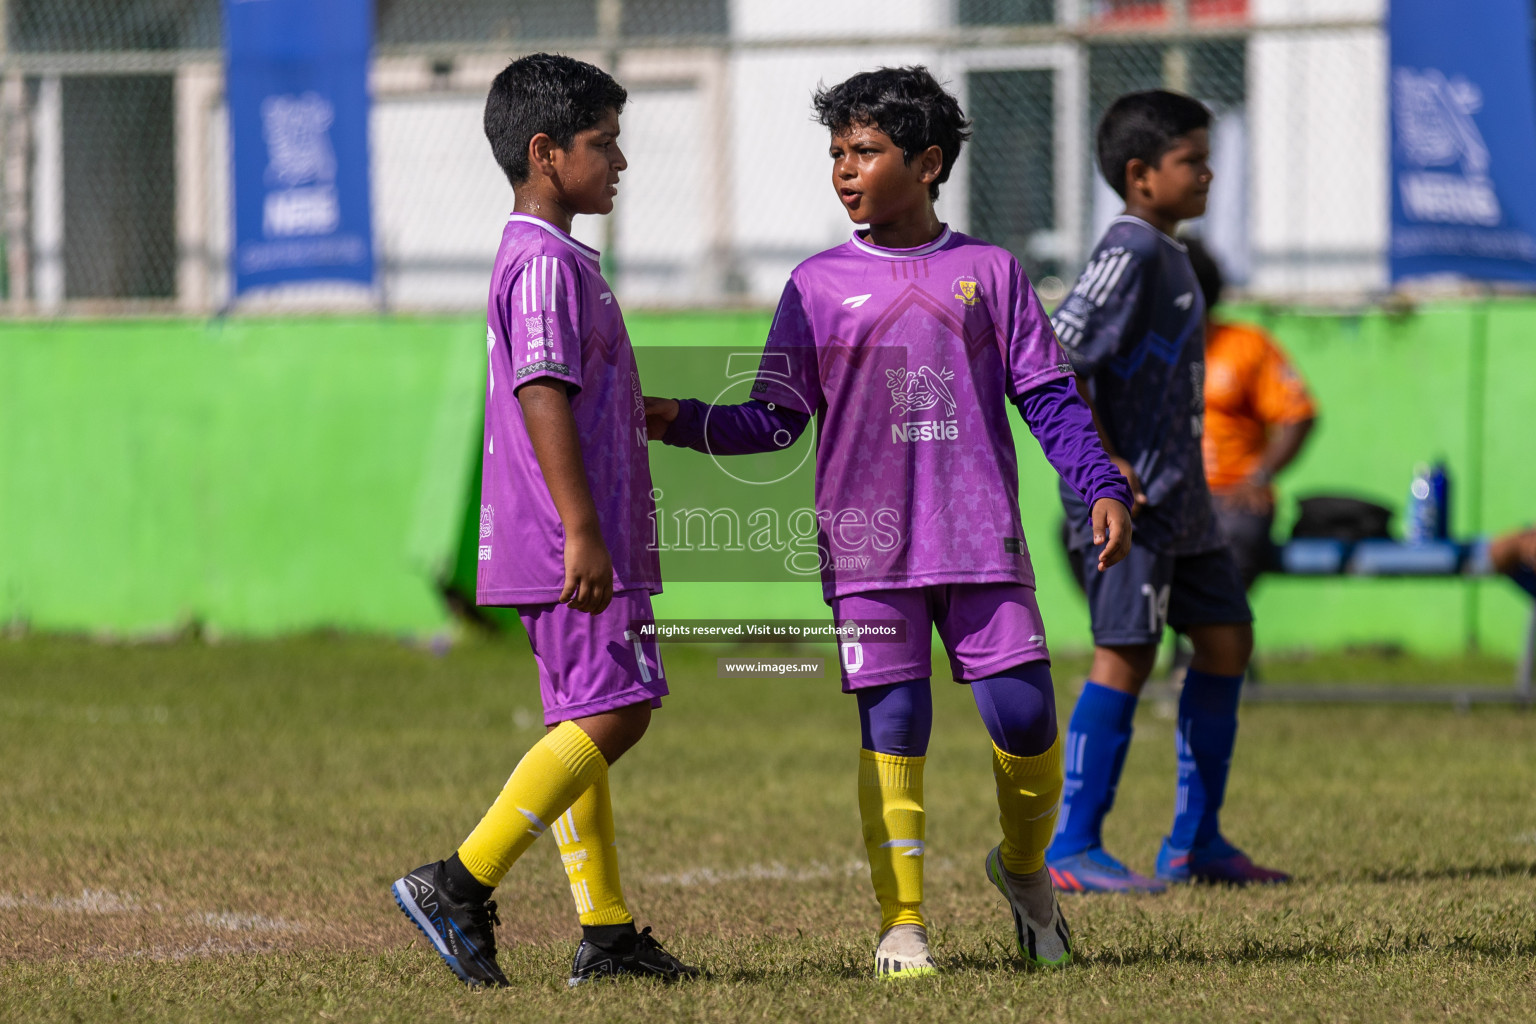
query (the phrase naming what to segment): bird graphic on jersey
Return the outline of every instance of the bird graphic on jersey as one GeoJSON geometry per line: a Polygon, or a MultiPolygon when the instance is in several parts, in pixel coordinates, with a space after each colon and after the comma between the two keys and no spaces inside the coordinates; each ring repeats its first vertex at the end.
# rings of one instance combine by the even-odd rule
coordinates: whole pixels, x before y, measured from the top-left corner
{"type": "Polygon", "coordinates": [[[954,373],[947,369],[936,371],[927,365],[914,372],[908,369],[887,369],[886,374],[893,401],[891,411],[920,412],[935,408],[942,400],[946,416],[953,416],[956,408],[956,402],[946,382],[954,378],[954,373]]]}

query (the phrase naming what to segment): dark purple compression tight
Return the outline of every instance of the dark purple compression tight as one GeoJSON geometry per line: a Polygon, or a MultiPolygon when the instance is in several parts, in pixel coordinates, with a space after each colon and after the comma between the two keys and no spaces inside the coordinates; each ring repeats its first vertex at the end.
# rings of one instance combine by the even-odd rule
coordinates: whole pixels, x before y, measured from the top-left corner
{"type": "MultiPolygon", "coordinates": [[[[1057,727],[1054,693],[1048,662],[1034,660],[997,675],[970,683],[971,693],[993,744],[1012,756],[1028,757],[1044,753],[1056,739],[1057,727]]],[[[932,699],[929,679],[924,678],[854,691],[859,709],[862,747],[875,752],[908,757],[925,756],[932,724],[932,699]]]]}

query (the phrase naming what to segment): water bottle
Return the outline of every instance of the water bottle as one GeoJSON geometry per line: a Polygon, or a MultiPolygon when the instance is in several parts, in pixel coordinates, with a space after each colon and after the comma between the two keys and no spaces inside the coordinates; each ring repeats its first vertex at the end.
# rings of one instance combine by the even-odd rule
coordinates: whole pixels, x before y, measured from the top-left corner
{"type": "Polygon", "coordinates": [[[1430,498],[1433,505],[1435,526],[1434,537],[1438,540],[1447,540],[1449,536],[1449,481],[1446,467],[1443,459],[1437,461],[1431,468],[1429,479],[1430,489],[1430,498]]]}
{"type": "Polygon", "coordinates": [[[1438,529],[1435,517],[1434,488],[1431,469],[1425,464],[1419,464],[1415,469],[1410,487],[1406,510],[1405,540],[1412,545],[1428,543],[1436,538],[1438,529]]]}

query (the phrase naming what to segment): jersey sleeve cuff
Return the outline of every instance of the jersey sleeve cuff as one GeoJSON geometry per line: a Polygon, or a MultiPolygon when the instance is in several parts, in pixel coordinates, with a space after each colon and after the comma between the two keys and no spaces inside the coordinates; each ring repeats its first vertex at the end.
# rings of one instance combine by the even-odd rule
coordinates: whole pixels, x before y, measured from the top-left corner
{"type": "Polygon", "coordinates": [[[704,413],[705,403],[699,400],[689,399],[680,399],[678,414],[661,439],[664,445],[691,448],[698,444],[703,438],[705,419],[704,413]]]}
{"type": "Polygon", "coordinates": [[[576,370],[566,363],[550,359],[545,359],[530,363],[514,370],[513,392],[525,385],[541,379],[556,380],[567,385],[570,394],[580,390],[581,386],[576,370]]]}
{"type": "Polygon", "coordinates": [[[1100,498],[1111,498],[1121,503],[1128,511],[1132,508],[1134,500],[1129,486],[1125,479],[1117,474],[1115,480],[1108,480],[1095,487],[1090,494],[1087,502],[1090,509],[1100,498]]]}
{"type": "Polygon", "coordinates": [[[751,398],[766,403],[770,403],[809,415],[815,410],[808,408],[806,399],[790,386],[777,381],[760,379],[751,392],[751,398]]]}

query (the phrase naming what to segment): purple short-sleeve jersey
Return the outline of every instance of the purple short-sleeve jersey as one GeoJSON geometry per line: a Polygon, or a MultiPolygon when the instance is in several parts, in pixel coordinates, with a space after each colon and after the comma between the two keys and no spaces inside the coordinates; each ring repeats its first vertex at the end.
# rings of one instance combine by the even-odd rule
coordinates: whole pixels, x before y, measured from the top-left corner
{"type": "Polygon", "coordinates": [[[543,220],[514,213],[505,228],[492,277],[488,305],[489,376],[487,381],[477,595],[477,602],[491,606],[556,602],[564,583],[564,530],[530,442],[515,391],[534,380],[556,380],[566,385],[600,528],[614,565],[614,590],[661,591],[658,555],[650,543],[653,509],[642,393],[635,359],[618,304],[599,270],[598,254],[543,220]]]}
{"type": "Polygon", "coordinates": [[[806,260],[793,273],[776,312],[752,397],[818,415],[816,499],[824,560],[823,589],[827,599],[863,591],[943,584],[1015,582],[1033,586],[1033,575],[1020,522],[1017,463],[1008,417],[1009,399],[1072,373],[1052,328],[1018,262],[1005,250],[946,228],[932,243],[907,251],[879,248],[859,236],[806,260]]]}

